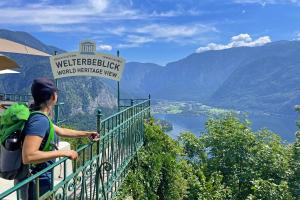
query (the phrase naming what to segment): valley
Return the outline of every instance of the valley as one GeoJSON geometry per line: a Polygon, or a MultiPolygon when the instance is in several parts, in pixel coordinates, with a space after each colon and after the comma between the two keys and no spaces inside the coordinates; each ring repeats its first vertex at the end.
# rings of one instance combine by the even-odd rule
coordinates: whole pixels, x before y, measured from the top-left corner
{"type": "Polygon", "coordinates": [[[290,115],[260,112],[253,111],[251,112],[226,109],[222,108],[218,108],[206,105],[199,102],[193,101],[180,101],[156,100],[153,104],[152,109],[152,113],[155,118],[166,121],[172,125],[172,130],[167,132],[171,137],[175,139],[183,132],[191,132],[198,136],[205,132],[205,126],[208,119],[214,118],[218,118],[230,114],[238,117],[242,121],[246,123],[250,123],[252,130],[257,131],[266,128],[277,134],[281,136],[284,141],[291,142],[295,141],[295,133],[297,130],[296,122],[299,118],[295,115],[290,115]]]}

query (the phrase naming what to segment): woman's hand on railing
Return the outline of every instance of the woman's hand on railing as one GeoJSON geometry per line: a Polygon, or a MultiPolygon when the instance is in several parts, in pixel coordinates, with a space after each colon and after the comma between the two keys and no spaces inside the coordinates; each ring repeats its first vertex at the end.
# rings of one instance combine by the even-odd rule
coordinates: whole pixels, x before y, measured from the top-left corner
{"type": "Polygon", "coordinates": [[[100,135],[96,132],[87,132],[87,137],[92,141],[98,141],[100,139],[100,135]]]}
{"type": "Polygon", "coordinates": [[[95,141],[99,140],[100,137],[98,133],[94,131],[86,131],[76,130],[65,128],[59,127],[55,125],[54,126],[54,127],[56,134],[62,137],[75,138],[79,138],[86,137],[90,139],[91,141],[95,141]]]}
{"type": "Polygon", "coordinates": [[[78,157],[78,153],[76,151],[72,150],[62,150],[64,156],[65,156],[71,159],[72,160],[76,160],[78,157]]]}

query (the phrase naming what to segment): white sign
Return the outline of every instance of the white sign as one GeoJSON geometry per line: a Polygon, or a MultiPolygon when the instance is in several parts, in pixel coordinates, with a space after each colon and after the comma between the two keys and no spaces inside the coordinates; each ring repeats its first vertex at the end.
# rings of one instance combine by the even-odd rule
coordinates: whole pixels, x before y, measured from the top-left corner
{"type": "Polygon", "coordinates": [[[95,53],[95,45],[91,42],[83,42],[80,46],[80,52],[68,53],[61,54],[50,57],[50,62],[53,74],[55,79],[66,77],[75,76],[95,76],[102,77],[115,80],[120,81],[123,71],[125,63],[125,60],[119,57],[106,54],[99,53],[95,53]]]}

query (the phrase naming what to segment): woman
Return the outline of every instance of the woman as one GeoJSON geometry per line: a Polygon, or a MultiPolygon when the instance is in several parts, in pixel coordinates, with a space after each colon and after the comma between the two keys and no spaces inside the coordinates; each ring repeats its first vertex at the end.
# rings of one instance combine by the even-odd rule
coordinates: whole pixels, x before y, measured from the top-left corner
{"type": "MultiPolygon", "coordinates": [[[[31,174],[34,174],[44,169],[50,165],[59,157],[68,157],[73,160],[77,159],[78,155],[76,151],[72,150],[54,150],[53,148],[49,151],[43,151],[43,147],[47,141],[50,133],[51,124],[49,121],[48,117],[57,101],[57,89],[52,81],[46,78],[39,78],[34,80],[31,89],[32,95],[35,103],[31,107],[31,111],[39,111],[32,115],[26,123],[22,133],[24,137],[22,152],[23,164],[31,164],[31,174]]],[[[97,132],[79,131],[63,128],[53,125],[54,129],[54,141],[59,141],[57,136],[74,138],[83,137],[89,137],[95,140],[100,137],[97,132]]],[[[52,171],[50,171],[40,176],[39,183],[40,196],[51,189],[52,182],[51,175],[52,171]]],[[[28,199],[34,199],[33,195],[35,195],[35,188],[34,183],[30,183],[29,186],[28,199]]]]}

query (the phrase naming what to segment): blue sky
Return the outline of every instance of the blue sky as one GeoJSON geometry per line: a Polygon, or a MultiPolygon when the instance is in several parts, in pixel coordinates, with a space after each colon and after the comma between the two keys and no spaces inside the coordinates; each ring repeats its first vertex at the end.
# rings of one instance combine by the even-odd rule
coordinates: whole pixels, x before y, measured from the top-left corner
{"type": "Polygon", "coordinates": [[[192,53],[242,46],[256,46],[263,45],[272,41],[300,39],[300,0],[195,0],[38,0],[0,0],[0,28],[28,32],[47,44],[71,51],[77,50],[80,41],[86,39],[96,40],[99,51],[115,54],[118,48],[122,56],[128,61],[151,62],[163,65],[169,62],[178,60],[192,53]]]}

